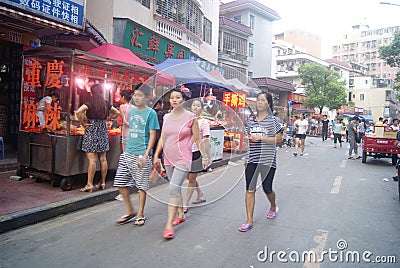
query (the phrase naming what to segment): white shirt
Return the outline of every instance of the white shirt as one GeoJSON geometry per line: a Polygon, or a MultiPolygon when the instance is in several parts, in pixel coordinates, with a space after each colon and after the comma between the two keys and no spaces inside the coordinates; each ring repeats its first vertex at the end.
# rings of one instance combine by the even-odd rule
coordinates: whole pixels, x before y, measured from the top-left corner
{"type": "Polygon", "coordinates": [[[307,129],[308,125],[308,121],[304,119],[303,120],[299,119],[295,121],[294,125],[297,126],[297,132],[295,133],[300,134],[306,134],[307,129]]]}

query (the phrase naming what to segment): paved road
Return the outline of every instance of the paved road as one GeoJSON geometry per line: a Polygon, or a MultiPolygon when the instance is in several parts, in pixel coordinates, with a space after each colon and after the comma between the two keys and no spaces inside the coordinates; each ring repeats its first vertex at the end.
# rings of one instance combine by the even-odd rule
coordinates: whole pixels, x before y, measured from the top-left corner
{"type": "MultiPolygon", "coordinates": [[[[368,160],[368,164],[362,164],[360,160],[347,160],[346,154],[347,148],[334,149],[330,143],[322,143],[318,138],[308,138],[306,153],[303,157],[293,157],[290,149],[283,148],[279,150],[277,172],[274,184],[280,210],[279,216],[273,220],[265,220],[268,205],[264,194],[261,190],[256,193],[255,228],[247,233],[238,233],[238,227],[245,221],[243,167],[240,161],[202,176],[199,181],[207,194],[208,205],[189,209],[186,222],[176,228],[176,238],[171,241],[165,241],[161,237],[166,218],[167,184],[151,189],[146,210],[149,220],[143,228],[130,225],[117,226],[112,222],[124,213],[122,203],[117,200],[7,233],[0,236],[0,267],[381,267],[399,267],[400,231],[400,208],[397,185],[392,179],[394,169],[388,160],[368,160]],[[378,256],[386,257],[395,256],[398,264],[365,263],[362,258],[373,260],[378,256]],[[301,261],[303,252],[314,251],[323,261],[318,263],[301,261]],[[360,255],[360,263],[346,263],[346,255],[350,257],[360,255]],[[268,251],[268,259],[263,253],[268,251]]],[[[138,195],[133,195],[132,199],[136,203],[138,195]]]]}

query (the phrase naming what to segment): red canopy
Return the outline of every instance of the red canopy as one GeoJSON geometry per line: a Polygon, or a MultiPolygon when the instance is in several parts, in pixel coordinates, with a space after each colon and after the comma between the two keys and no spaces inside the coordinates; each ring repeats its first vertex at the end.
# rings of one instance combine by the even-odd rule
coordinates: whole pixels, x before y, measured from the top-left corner
{"type": "MultiPolygon", "coordinates": [[[[103,45],[88,51],[90,53],[107,58],[138,66],[150,69],[155,71],[156,69],[152,66],[139,58],[131,50],[109,43],[102,44],[103,45]]],[[[175,85],[175,78],[168,75],[163,72],[157,71],[156,85],[175,85]]]]}
{"type": "Polygon", "coordinates": [[[136,56],[132,51],[126,48],[120,47],[110,43],[105,43],[103,45],[88,51],[90,53],[107,58],[115,60],[134,65],[147,68],[154,70],[156,70],[156,69],[136,56]]]}

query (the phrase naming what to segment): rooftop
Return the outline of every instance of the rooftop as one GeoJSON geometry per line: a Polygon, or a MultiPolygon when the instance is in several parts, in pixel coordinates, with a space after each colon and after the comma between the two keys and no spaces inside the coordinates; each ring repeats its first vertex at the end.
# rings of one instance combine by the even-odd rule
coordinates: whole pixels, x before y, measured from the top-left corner
{"type": "Polygon", "coordinates": [[[281,19],[281,18],[278,13],[274,10],[254,0],[237,0],[225,4],[221,4],[220,7],[220,11],[229,11],[233,9],[241,9],[248,8],[257,10],[261,13],[269,17],[273,20],[277,20],[281,19]]]}
{"type": "Polygon", "coordinates": [[[235,29],[244,33],[248,35],[252,35],[252,33],[251,28],[240,23],[238,23],[226,17],[222,16],[220,16],[219,19],[220,26],[226,26],[235,29]]]}

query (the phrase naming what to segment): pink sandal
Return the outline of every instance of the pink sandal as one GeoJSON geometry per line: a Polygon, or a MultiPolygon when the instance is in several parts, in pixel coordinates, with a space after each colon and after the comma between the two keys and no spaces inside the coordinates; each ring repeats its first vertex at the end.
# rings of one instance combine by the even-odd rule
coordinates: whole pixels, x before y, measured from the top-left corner
{"type": "Polygon", "coordinates": [[[267,215],[267,219],[273,219],[277,217],[279,209],[280,208],[276,207],[276,211],[275,212],[270,210],[267,215]]]}
{"type": "Polygon", "coordinates": [[[169,229],[165,228],[163,232],[163,238],[166,239],[170,239],[174,238],[174,236],[175,234],[173,229],[169,229]]]}
{"type": "Polygon", "coordinates": [[[185,222],[185,218],[176,217],[173,221],[173,226],[176,226],[184,222],[185,222]]]}
{"type": "Polygon", "coordinates": [[[251,230],[253,227],[254,229],[254,225],[246,224],[242,224],[242,225],[239,229],[240,232],[247,232],[251,230]]]}

